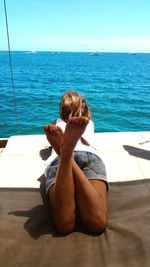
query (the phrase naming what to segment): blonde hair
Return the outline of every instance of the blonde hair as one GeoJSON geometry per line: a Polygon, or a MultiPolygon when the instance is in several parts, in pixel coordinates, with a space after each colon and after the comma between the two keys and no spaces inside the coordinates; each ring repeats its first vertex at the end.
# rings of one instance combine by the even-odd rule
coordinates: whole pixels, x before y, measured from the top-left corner
{"type": "Polygon", "coordinates": [[[73,91],[68,91],[62,96],[60,106],[60,115],[61,119],[67,122],[70,116],[71,117],[76,116],[76,117],[80,116],[84,116],[89,118],[90,120],[91,118],[91,114],[88,107],[86,100],[78,93],[73,91]]]}

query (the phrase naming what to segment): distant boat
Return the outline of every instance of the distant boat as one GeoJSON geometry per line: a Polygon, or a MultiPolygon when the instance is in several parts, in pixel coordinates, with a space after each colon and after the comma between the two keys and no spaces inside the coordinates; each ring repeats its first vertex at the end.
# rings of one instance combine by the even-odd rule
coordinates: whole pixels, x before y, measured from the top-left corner
{"type": "Polygon", "coordinates": [[[53,51],[50,53],[55,54],[60,54],[60,52],[58,51],[53,51]]]}
{"type": "Polygon", "coordinates": [[[98,52],[94,52],[89,55],[94,56],[98,56],[102,55],[102,54],[98,52]]]}
{"type": "Polygon", "coordinates": [[[30,51],[25,52],[28,54],[33,54],[38,53],[36,51],[32,50],[30,51]]]}

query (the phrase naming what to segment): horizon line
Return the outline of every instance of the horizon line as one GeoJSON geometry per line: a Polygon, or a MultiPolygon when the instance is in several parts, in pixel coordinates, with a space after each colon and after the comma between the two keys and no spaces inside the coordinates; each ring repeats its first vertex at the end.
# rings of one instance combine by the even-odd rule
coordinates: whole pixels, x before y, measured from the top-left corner
{"type": "MultiPolygon", "coordinates": [[[[65,50],[32,50],[34,49],[28,50],[29,49],[25,50],[19,50],[13,49],[15,50],[10,50],[10,52],[45,52],[56,53],[54,52],[58,53],[56,52],[61,53],[97,53],[101,54],[106,53],[120,53],[135,54],[141,54],[139,53],[145,54],[149,54],[150,52],[149,50],[149,52],[143,51],[101,51],[97,50],[93,51],[77,51],[69,50],[71,51],[67,50],[69,51],[65,50]]],[[[9,50],[8,49],[4,50],[1,50],[0,48],[0,52],[9,52],[9,50]]]]}

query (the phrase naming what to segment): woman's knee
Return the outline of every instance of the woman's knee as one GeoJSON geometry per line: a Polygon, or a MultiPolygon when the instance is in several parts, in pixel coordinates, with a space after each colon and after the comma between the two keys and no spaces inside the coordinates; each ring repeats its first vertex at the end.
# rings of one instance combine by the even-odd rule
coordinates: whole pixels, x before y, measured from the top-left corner
{"type": "Polygon", "coordinates": [[[75,227],[75,219],[73,218],[69,219],[63,219],[55,223],[55,225],[56,231],[60,233],[61,234],[68,234],[72,232],[73,232],[73,231],[75,227]]]}
{"type": "Polygon", "coordinates": [[[100,217],[96,216],[94,216],[96,217],[88,220],[86,220],[85,225],[87,229],[88,230],[93,233],[102,233],[106,230],[107,224],[107,216],[104,215],[100,217]]]}

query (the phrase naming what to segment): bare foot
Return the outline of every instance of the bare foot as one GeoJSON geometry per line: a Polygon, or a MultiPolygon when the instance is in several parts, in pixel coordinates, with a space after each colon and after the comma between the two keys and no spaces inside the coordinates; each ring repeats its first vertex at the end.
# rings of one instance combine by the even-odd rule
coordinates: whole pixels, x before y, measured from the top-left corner
{"type": "Polygon", "coordinates": [[[60,148],[62,144],[63,140],[63,133],[60,127],[52,124],[48,124],[50,125],[45,125],[44,128],[46,135],[47,139],[58,155],[60,155],[60,148]]]}
{"type": "Polygon", "coordinates": [[[84,132],[89,121],[90,120],[86,117],[82,116],[78,117],[74,117],[70,118],[66,125],[66,127],[63,139],[63,144],[61,148],[61,155],[69,156],[69,157],[71,156],[74,149],[79,139],[82,135],[84,132]]]}

